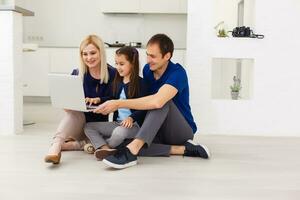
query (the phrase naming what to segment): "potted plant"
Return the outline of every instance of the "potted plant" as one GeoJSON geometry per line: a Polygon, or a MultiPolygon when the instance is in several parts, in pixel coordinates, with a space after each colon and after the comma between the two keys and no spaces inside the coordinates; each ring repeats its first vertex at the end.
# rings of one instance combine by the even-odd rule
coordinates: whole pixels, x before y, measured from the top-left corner
{"type": "Polygon", "coordinates": [[[239,85],[232,85],[231,87],[230,85],[231,92],[231,96],[233,100],[239,100],[237,99],[241,96],[239,96],[239,91],[240,91],[242,87],[239,85]]]}
{"type": "Polygon", "coordinates": [[[228,37],[227,31],[225,29],[225,22],[223,21],[219,22],[214,28],[216,31],[217,38],[218,37],[228,37]]]}
{"type": "Polygon", "coordinates": [[[240,83],[241,83],[240,79],[238,77],[234,76],[233,78],[234,84],[230,86],[231,92],[231,96],[233,100],[238,100],[239,97],[240,99],[239,93],[242,88],[240,83]]]}
{"type": "Polygon", "coordinates": [[[227,32],[226,33],[225,29],[219,29],[218,34],[217,36],[220,37],[228,37],[227,32]]]}

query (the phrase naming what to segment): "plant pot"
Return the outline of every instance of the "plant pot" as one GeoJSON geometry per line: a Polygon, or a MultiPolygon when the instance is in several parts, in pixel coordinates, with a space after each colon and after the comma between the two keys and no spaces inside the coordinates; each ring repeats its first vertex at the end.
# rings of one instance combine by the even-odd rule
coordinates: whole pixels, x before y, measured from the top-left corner
{"type": "Polygon", "coordinates": [[[234,100],[238,100],[239,96],[239,92],[236,92],[232,91],[231,94],[231,98],[234,100]]]}

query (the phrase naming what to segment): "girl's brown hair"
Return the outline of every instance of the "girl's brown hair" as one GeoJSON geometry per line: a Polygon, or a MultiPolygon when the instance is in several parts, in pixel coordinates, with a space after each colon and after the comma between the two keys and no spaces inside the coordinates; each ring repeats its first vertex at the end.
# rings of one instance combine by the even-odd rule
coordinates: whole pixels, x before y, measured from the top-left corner
{"type": "MultiPolygon", "coordinates": [[[[133,98],[138,96],[139,94],[139,55],[138,51],[134,47],[126,46],[124,47],[119,48],[121,49],[116,50],[116,55],[121,56],[119,55],[124,55],[127,61],[128,60],[132,65],[130,77],[130,81],[128,84],[128,94],[127,98],[133,98]]],[[[116,96],[117,90],[117,85],[124,79],[118,74],[120,73],[116,73],[113,83],[113,95],[116,96]]]]}

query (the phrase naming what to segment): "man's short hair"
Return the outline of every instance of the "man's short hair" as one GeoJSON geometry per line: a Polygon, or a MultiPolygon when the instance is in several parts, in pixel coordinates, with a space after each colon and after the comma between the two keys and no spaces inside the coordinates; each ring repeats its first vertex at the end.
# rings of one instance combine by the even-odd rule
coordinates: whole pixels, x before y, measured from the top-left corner
{"type": "Polygon", "coordinates": [[[171,56],[170,58],[172,57],[174,49],[174,45],[173,42],[167,35],[163,34],[157,34],[153,36],[152,36],[149,41],[148,40],[147,46],[153,44],[158,44],[159,47],[162,55],[163,57],[168,53],[170,52],[171,56]]]}

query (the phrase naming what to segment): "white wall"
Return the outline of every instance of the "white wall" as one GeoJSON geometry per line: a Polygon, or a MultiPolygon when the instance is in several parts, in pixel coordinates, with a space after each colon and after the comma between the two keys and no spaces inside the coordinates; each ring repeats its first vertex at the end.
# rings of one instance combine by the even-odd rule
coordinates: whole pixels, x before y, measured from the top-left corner
{"type": "MultiPolygon", "coordinates": [[[[214,26],[218,24],[219,22],[224,21],[223,29],[224,28],[228,31],[233,30],[233,28],[237,27],[238,11],[238,3],[242,0],[212,0],[213,4],[213,9],[215,9],[214,14],[213,12],[214,20],[214,26]]],[[[254,10],[255,4],[255,0],[244,0],[244,25],[247,26],[254,27],[255,25],[254,21],[255,15],[254,10]]]]}
{"type": "Polygon", "coordinates": [[[104,1],[96,0],[24,0],[26,3],[26,8],[35,12],[35,16],[24,19],[24,41],[30,43],[37,43],[43,46],[79,46],[80,41],[87,35],[92,33],[100,35],[105,41],[109,42],[122,41],[126,42],[133,41],[141,41],[144,45],[152,35],[159,32],[167,33],[174,41],[176,48],[185,48],[186,44],[186,15],[167,14],[103,14],[101,11],[101,3],[104,1]]]}
{"type": "Polygon", "coordinates": [[[260,1],[258,0],[244,0],[244,8],[245,6],[244,13],[244,25],[247,26],[254,27],[255,25],[255,1],[260,1]]]}
{"type": "Polygon", "coordinates": [[[299,118],[300,108],[300,81],[299,77],[300,71],[299,64],[300,41],[299,36],[300,28],[297,24],[300,14],[300,2],[296,0],[276,1],[260,0],[255,2],[254,10],[255,14],[255,28],[256,32],[265,34],[265,39],[261,40],[253,39],[227,39],[221,40],[215,39],[214,24],[214,8],[212,0],[188,0],[187,58],[186,56],[190,80],[192,108],[200,133],[211,134],[265,135],[296,136],[300,136],[299,118]],[[249,100],[238,101],[222,100],[211,100],[211,59],[214,57],[221,57],[230,58],[237,57],[254,59],[253,79],[253,97],[249,100]]]}
{"type": "Polygon", "coordinates": [[[232,30],[232,28],[237,26],[237,7],[239,0],[213,0],[213,5],[215,10],[214,14],[215,18],[215,25],[221,21],[224,21],[224,25],[226,30],[232,30]]]}
{"type": "Polygon", "coordinates": [[[230,86],[234,84],[233,77],[235,76],[239,76],[241,83],[242,88],[239,95],[241,99],[248,99],[252,98],[253,74],[253,59],[241,59],[241,69],[240,76],[237,72],[238,59],[226,58],[213,58],[212,62],[211,75],[211,91],[212,95],[211,95],[213,99],[231,99],[231,91],[230,86]]]}

